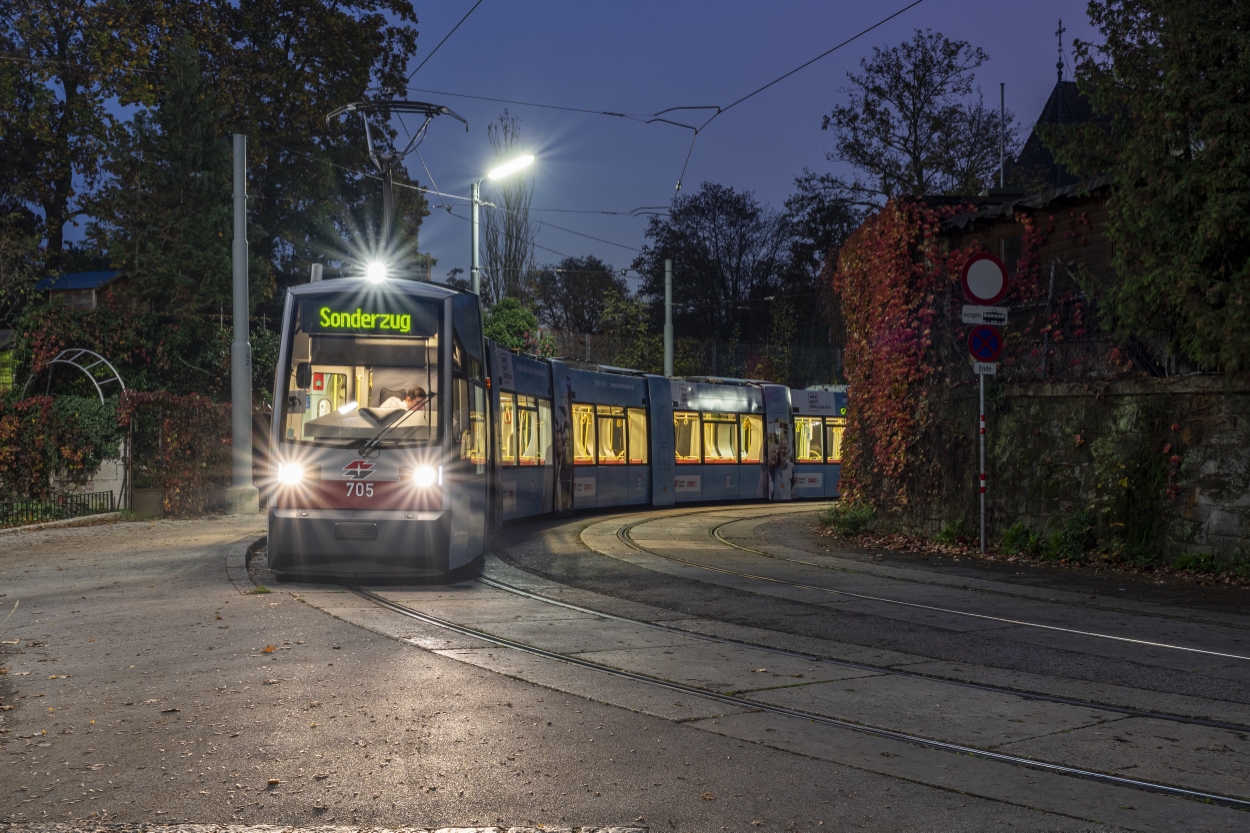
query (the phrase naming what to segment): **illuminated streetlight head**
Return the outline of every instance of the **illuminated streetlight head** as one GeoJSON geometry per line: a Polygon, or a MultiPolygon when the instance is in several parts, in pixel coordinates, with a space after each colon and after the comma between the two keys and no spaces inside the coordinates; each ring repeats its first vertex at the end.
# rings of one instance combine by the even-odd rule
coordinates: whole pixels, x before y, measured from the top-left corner
{"type": "Polygon", "coordinates": [[[385,280],[388,276],[388,268],[386,262],[374,260],[367,263],[365,269],[365,278],[372,283],[379,283],[385,280]]]}
{"type": "Polygon", "coordinates": [[[528,166],[534,162],[535,156],[527,154],[518,157],[497,167],[489,172],[487,177],[492,180],[496,180],[507,176],[528,166]]]}

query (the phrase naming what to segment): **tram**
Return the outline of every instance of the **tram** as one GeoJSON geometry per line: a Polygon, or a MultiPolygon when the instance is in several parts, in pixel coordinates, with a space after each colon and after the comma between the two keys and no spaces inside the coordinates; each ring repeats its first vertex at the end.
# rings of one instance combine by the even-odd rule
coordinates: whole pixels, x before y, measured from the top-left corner
{"type": "Polygon", "coordinates": [[[794,390],[765,382],[710,377],[673,379],[629,370],[515,353],[484,338],[477,295],[415,281],[348,278],[298,285],[287,293],[276,377],[267,496],[269,567],[281,576],[373,577],[438,575],[468,564],[484,552],[491,534],[509,520],[595,508],[668,506],[684,502],[796,499],[837,496],[847,399],[842,390],[794,390]]]}

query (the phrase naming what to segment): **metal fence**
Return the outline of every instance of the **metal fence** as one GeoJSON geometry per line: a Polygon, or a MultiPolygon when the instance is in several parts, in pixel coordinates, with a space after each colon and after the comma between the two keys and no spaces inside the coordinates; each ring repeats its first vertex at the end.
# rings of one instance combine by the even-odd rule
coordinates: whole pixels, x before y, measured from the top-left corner
{"type": "Polygon", "coordinates": [[[33,500],[4,502],[0,503],[0,527],[8,527],[41,522],[64,519],[115,511],[114,491],[110,490],[102,492],[69,494],[56,496],[45,500],[33,500]]]}

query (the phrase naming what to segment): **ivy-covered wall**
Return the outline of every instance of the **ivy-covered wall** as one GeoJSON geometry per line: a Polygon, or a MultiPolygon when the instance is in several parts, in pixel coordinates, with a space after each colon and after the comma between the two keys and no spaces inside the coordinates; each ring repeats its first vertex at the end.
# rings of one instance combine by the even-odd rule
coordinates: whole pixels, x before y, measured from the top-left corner
{"type": "MultiPolygon", "coordinates": [[[[1000,541],[1011,525],[1024,524],[1041,538],[1060,532],[1078,513],[1086,513],[1097,552],[1107,558],[1142,565],[1170,562],[1183,553],[1205,552],[1226,558],[1250,550],[1250,387],[1230,387],[1223,378],[1193,376],[1060,384],[1002,384],[991,381],[987,389],[987,530],[990,541],[1000,541]]],[[[919,496],[901,515],[909,523],[932,533],[961,516],[975,525],[977,517],[977,386],[963,384],[931,402],[935,418],[918,444],[912,494],[919,496]]]]}

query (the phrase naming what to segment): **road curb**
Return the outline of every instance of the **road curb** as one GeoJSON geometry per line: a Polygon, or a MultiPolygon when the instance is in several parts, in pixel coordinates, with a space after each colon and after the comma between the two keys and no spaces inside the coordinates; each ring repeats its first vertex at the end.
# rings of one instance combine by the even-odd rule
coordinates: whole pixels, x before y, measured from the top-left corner
{"type": "Polygon", "coordinates": [[[227,578],[241,594],[249,594],[255,589],[255,585],[250,576],[248,568],[252,553],[255,547],[266,539],[262,536],[259,540],[242,540],[233,544],[227,549],[225,563],[227,578]]]}
{"type": "Polygon", "coordinates": [[[113,521],[121,518],[121,512],[109,512],[68,519],[11,527],[0,528],[0,535],[29,531],[58,528],[95,525],[100,523],[113,521]]]}

